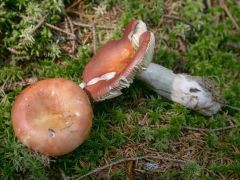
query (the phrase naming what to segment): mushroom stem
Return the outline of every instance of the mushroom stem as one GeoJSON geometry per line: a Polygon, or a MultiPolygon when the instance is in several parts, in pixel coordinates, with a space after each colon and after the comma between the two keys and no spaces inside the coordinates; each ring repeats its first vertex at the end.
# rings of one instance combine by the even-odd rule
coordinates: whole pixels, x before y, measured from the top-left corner
{"type": "Polygon", "coordinates": [[[157,64],[151,63],[146,70],[143,71],[136,77],[141,80],[147,84],[156,92],[160,95],[168,99],[181,104],[186,107],[202,113],[203,115],[210,116],[218,112],[221,108],[223,104],[222,96],[218,87],[212,82],[209,79],[196,76],[192,76],[185,74],[177,74],[173,73],[173,71],[166,68],[157,64]]]}

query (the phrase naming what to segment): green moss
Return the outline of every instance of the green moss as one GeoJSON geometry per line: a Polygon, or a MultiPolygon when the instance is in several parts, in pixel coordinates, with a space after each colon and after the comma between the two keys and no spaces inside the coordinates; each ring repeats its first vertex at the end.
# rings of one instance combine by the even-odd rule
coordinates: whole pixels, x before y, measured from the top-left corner
{"type": "MultiPolygon", "coordinates": [[[[123,90],[123,95],[115,99],[102,102],[92,103],[94,113],[93,126],[90,136],[81,146],[71,153],[56,159],[52,158],[49,165],[46,158],[33,152],[22,145],[15,137],[11,123],[11,108],[16,96],[21,92],[21,88],[5,92],[0,90],[0,178],[5,179],[60,179],[60,169],[64,171],[67,176],[75,178],[80,176],[99,166],[104,165],[107,159],[117,160],[126,156],[125,147],[133,148],[136,155],[143,155],[146,149],[157,152],[176,153],[183,159],[189,156],[180,155],[185,151],[194,162],[173,168],[165,173],[158,173],[157,176],[166,179],[180,178],[187,179],[218,179],[223,176],[227,179],[239,177],[240,156],[237,150],[240,146],[240,132],[239,128],[216,132],[199,132],[184,130],[183,126],[214,129],[230,125],[230,122],[239,125],[240,121],[240,74],[239,51],[228,46],[229,42],[240,43],[240,36],[235,33],[230,34],[229,30],[236,32],[231,22],[219,5],[206,10],[201,0],[174,1],[174,6],[166,6],[165,1],[143,1],[139,0],[129,1],[105,0],[108,11],[117,6],[121,7],[121,17],[116,21],[119,27],[108,36],[109,39],[118,39],[121,35],[121,28],[126,26],[133,18],[142,18],[154,32],[157,40],[154,57],[154,62],[182,72],[187,72],[193,75],[205,76],[215,81],[220,87],[227,104],[219,113],[211,117],[205,117],[198,113],[191,111],[176,103],[171,102],[159,96],[148,88],[141,82],[136,80],[128,89],[123,90]],[[169,13],[171,7],[179,7],[174,10],[177,16],[185,21],[171,19],[159,21],[163,14],[169,13]],[[185,46],[186,50],[179,50],[179,43],[180,39],[185,46]],[[220,20],[216,21],[217,16],[221,16],[220,20]],[[198,152],[195,154],[191,154],[193,150],[198,152]],[[193,27],[184,22],[189,22],[193,27]]],[[[0,4],[0,84],[16,82],[29,77],[35,76],[41,79],[56,77],[63,77],[71,80],[76,83],[80,83],[82,71],[92,54],[91,46],[87,45],[77,48],[76,58],[65,55],[60,51],[59,44],[65,41],[60,34],[43,25],[31,35],[31,31],[38,24],[26,18],[22,18],[19,14],[38,19],[50,13],[46,21],[51,24],[60,23],[65,15],[64,6],[72,4],[68,1],[44,1],[40,2],[33,0],[29,1],[25,0],[17,1],[7,0],[0,4]],[[15,48],[20,54],[13,54],[8,51],[8,47],[15,48]]],[[[126,174],[122,164],[108,175],[108,179],[124,179],[126,174]]],[[[239,11],[240,9],[239,2],[236,6],[233,1],[227,1],[229,9],[240,25],[239,11]]],[[[93,8],[101,3],[95,1],[84,1],[88,8],[86,12],[92,12],[93,8]]],[[[105,30],[96,30],[100,33],[105,30]]]]}

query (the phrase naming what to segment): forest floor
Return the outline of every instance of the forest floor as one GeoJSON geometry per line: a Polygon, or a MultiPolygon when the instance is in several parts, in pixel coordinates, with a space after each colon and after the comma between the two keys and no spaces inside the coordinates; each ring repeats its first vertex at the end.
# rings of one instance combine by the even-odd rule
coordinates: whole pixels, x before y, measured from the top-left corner
{"type": "Polygon", "coordinates": [[[57,1],[44,1],[24,0],[15,2],[10,0],[5,0],[0,6],[0,156],[0,177],[4,179],[83,179],[86,174],[85,178],[102,179],[238,179],[240,175],[240,29],[240,1],[194,0],[179,1],[167,0],[134,0],[130,1],[106,0],[99,2],[93,0],[57,1]],[[27,80],[38,80],[55,77],[61,77],[69,79],[77,83],[81,83],[81,75],[84,67],[95,51],[110,39],[118,39],[122,34],[123,28],[134,19],[142,19],[151,31],[155,34],[156,42],[155,52],[153,61],[171,69],[175,72],[207,77],[213,80],[220,88],[226,104],[221,111],[211,117],[206,117],[196,112],[189,110],[158,95],[146,87],[142,82],[135,80],[130,88],[123,90],[123,95],[117,98],[99,102],[91,102],[94,113],[93,126],[89,138],[79,147],[71,153],[57,158],[44,156],[27,148],[19,142],[15,136],[11,123],[11,108],[15,98],[27,84],[27,80]]]}

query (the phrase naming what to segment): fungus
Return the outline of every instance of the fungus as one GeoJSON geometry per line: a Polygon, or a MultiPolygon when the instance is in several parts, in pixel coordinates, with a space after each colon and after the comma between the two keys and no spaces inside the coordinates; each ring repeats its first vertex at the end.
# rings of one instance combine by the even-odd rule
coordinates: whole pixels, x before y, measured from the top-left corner
{"type": "Polygon", "coordinates": [[[124,32],[123,38],[116,41],[110,41],[103,45],[91,59],[84,69],[82,77],[83,81],[80,85],[80,87],[84,88],[95,101],[99,101],[115,97],[121,94],[121,89],[129,86],[132,82],[135,75],[139,79],[150,85],[155,92],[175,102],[182,104],[188,108],[193,109],[207,116],[214,114],[221,109],[222,103],[222,98],[218,87],[214,86],[212,82],[205,78],[197,77],[181,74],[175,74],[170,70],[159,65],[151,63],[154,51],[155,41],[153,33],[147,30],[147,28],[144,22],[140,20],[133,20],[128,26],[124,32]]]}
{"type": "Polygon", "coordinates": [[[58,156],[66,154],[72,151],[85,141],[89,134],[92,124],[92,119],[93,115],[91,106],[87,95],[78,85],[69,80],[61,78],[54,78],[37,82],[24,89],[17,97],[13,105],[11,115],[13,128],[18,139],[25,145],[36,151],[46,155],[54,156],[58,156]]]}
{"type": "Polygon", "coordinates": [[[121,95],[121,88],[129,87],[133,80],[134,76],[144,68],[148,66],[152,58],[155,44],[154,36],[152,32],[147,31],[147,27],[142,21],[134,20],[128,26],[124,32],[123,37],[119,40],[112,40],[108,42],[103,46],[97,50],[96,54],[91,58],[89,62],[84,69],[82,77],[83,81],[79,86],[85,89],[88,93],[95,101],[99,101],[112,98],[121,95]],[[142,37],[136,38],[137,35],[142,37]]]}

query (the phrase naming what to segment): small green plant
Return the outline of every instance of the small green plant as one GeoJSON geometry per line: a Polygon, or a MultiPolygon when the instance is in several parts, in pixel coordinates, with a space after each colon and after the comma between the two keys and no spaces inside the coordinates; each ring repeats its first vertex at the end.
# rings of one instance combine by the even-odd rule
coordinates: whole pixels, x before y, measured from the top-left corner
{"type": "Polygon", "coordinates": [[[2,25],[0,31],[2,35],[4,35],[3,41],[5,48],[5,55],[7,55],[7,49],[11,49],[13,53],[9,57],[14,65],[20,62],[29,61],[34,59],[37,60],[41,58],[48,57],[54,59],[60,56],[61,53],[58,44],[57,37],[54,33],[50,28],[45,26],[41,26],[41,22],[46,21],[52,23],[59,21],[64,12],[64,5],[62,1],[55,0],[53,1],[41,1],[41,3],[34,1],[16,1],[15,4],[11,1],[7,1],[6,3],[2,3],[0,7],[1,7],[3,16],[0,21],[2,25]]]}

